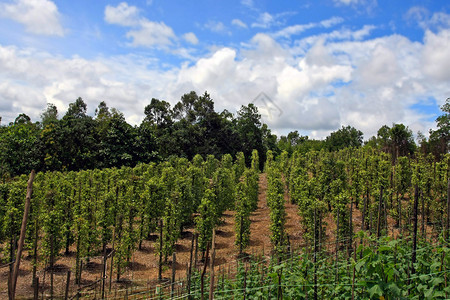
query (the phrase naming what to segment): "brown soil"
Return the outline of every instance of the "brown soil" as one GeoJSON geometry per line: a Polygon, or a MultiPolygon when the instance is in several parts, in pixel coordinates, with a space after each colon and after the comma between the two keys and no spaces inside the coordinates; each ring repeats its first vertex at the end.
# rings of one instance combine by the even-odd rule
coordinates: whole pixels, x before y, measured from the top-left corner
{"type": "MultiPolygon", "coordinates": [[[[120,289],[132,288],[143,290],[158,284],[157,278],[158,274],[158,257],[155,253],[156,235],[154,241],[143,241],[142,250],[136,250],[128,267],[122,275],[120,282],[115,282],[116,275],[113,271],[111,290],[113,296],[120,289]]],[[[267,179],[265,174],[261,174],[259,184],[259,201],[257,210],[251,214],[251,230],[250,245],[245,252],[250,255],[262,255],[267,257],[271,254],[270,231],[269,226],[270,222],[269,209],[266,202],[267,179]]],[[[223,216],[223,222],[218,228],[216,236],[216,255],[215,264],[218,272],[225,272],[236,266],[235,262],[238,258],[238,250],[235,244],[234,217],[235,213],[227,210],[223,216]]],[[[67,274],[68,270],[72,270],[69,297],[75,294],[78,287],[74,282],[75,258],[74,248],[70,254],[59,257],[54,268],[54,296],[64,297],[67,274]]],[[[300,218],[297,212],[297,206],[290,203],[287,193],[285,194],[287,219],[286,228],[292,249],[298,249],[304,245],[301,227],[300,218]]],[[[186,229],[176,246],[176,280],[185,278],[190,254],[190,250],[194,227],[186,229]]],[[[21,263],[16,292],[16,299],[33,299],[31,258],[25,256],[21,263]]],[[[83,267],[82,282],[81,287],[91,284],[100,279],[102,267],[102,257],[91,258],[87,267],[83,267]]],[[[40,295],[46,298],[50,296],[50,270],[44,270],[43,266],[39,266],[37,276],[39,277],[40,295]]],[[[0,299],[7,299],[8,268],[4,267],[0,269],[0,299]]],[[[327,229],[327,240],[330,242],[334,240],[336,225],[331,214],[326,217],[327,229]]],[[[356,208],[353,214],[353,223],[355,231],[359,230],[361,226],[361,213],[356,208]]],[[[164,267],[163,278],[168,281],[172,273],[171,257],[168,265],[164,267]]],[[[108,278],[106,282],[107,292],[109,288],[110,260],[108,260],[107,269],[108,278]]],[[[394,220],[389,220],[390,229],[394,220]]],[[[202,263],[198,262],[198,268],[202,268],[202,263]]],[[[99,295],[99,288],[97,283],[97,298],[99,295]]]]}

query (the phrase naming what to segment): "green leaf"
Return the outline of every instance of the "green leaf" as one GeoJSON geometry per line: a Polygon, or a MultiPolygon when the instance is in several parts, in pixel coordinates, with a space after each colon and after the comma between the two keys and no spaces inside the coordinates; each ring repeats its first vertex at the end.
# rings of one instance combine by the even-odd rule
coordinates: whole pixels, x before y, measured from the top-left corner
{"type": "Polygon", "coordinates": [[[389,290],[392,295],[398,297],[401,295],[401,290],[399,288],[396,284],[396,283],[393,282],[389,284],[388,287],[389,290]]]}
{"type": "Polygon", "coordinates": [[[377,284],[373,286],[369,289],[369,293],[371,298],[375,296],[381,297],[383,294],[383,292],[380,285],[377,284]]]}
{"type": "Polygon", "coordinates": [[[433,294],[433,298],[435,299],[440,298],[445,298],[446,295],[444,291],[435,291],[433,294]]]}
{"type": "Polygon", "coordinates": [[[378,252],[389,251],[391,251],[391,247],[384,245],[382,247],[381,245],[378,249],[378,252]]]}
{"type": "Polygon", "coordinates": [[[433,291],[435,289],[431,288],[427,290],[426,290],[424,294],[425,298],[430,299],[432,299],[433,291]]]}
{"type": "Polygon", "coordinates": [[[364,260],[360,260],[355,266],[356,271],[359,272],[361,268],[365,263],[365,262],[364,260]]]}
{"type": "Polygon", "coordinates": [[[437,277],[433,278],[430,282],[431,286],[434,287],[444,282],[444,279],[440,277],[437,277]]]}

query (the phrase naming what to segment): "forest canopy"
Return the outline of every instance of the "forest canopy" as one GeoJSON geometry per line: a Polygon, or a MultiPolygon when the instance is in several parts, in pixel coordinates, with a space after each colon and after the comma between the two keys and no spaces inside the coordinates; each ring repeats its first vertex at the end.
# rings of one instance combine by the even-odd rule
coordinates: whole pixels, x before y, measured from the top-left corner
{"type": "Polygon", "coordinates": [[[377,135],[364,143],[362,131],[350,126],[345,126],[333,132],[323,140],[313,140],[294,131],[285,136],[276,137],[266,125],[262,123],[257,107],[251,103],[240,108],[235,116],[227,110],[218,113],[214,107],[214,101],[206,91],[202,96],[192,91],[184,95],[173,107],[166,101],[153,98],[144,110],[145,117],[139,126],[131,126],[125,119],[123,113],[101,101],[95,111],[95,116],[88,116],[86,104],[81,97],[71,103],[66,113],[61,117],[55,105],[49,103],[41,115],[41,120],[34,122],[25,114],[20,114],[14,121],[7,125],[0,126],[0,176],[5,177],[27,173],[34,169],[38,171],[71,171],[110,167],[133,166],[142,163],[167,160],[171,156],[184,157],[191,160],[196,154],[204,156],[211,154],[217,157],[227,154],[234,156],[239,152],[243,152],[248,163],[251,159],[252,150],[256,149],[261,155],[261,163],[267,159],[263,155],[270,149],[276,156],[284,150],[291,154],[295,149],[305,153],[312,149],[334,151],[350,147],[370,146],[390,153],[394,159],[399,156],[412,155],[417,151],[432,153],[437,160],[449,150],[449,120],[450,104],[448,99],[442,107],[443,114],[436,119],[437,130],[430,130],[428,139],[419,133],[419,146],[415,144],[412,131],[403,124],[384,125],[378,131],[377,135]]]}

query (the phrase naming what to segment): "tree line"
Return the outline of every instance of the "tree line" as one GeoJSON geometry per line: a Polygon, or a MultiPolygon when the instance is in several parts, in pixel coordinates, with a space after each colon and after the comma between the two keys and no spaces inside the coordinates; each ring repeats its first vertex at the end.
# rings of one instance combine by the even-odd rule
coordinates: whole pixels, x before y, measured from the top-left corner
{"type": "Polygon", "coordinates": [[[179,102],[172,106],[164,100],[152,99],[144,110],[145,116],[141,124],[133,126],[126,122],[123,113],[102,101],[95,110],[94,116],[87,115],[87,104],[80,97],[70,104],[67,111],[61,118],[55,105],[49,104],[42,113],[39,121],[34,122],[25,114],[20,114],[11,124],[0,126],[0,176],[5,178],[28,173],[33,169],[37,171],[76,171],[84,169],[90,169],[128,166],[133,167],[140,163],[158,162],[166,160],[172,156],[184,157],[190,160],[198,153],[204,157],[210,154],[218,158],[227,153],[233,156],[242,151],[247,162],[251,161],[252,151],[256,149],[261,156],[260,170],[265,159],[265,155],[269,149],[276,155],[286,150],[290,155],[295,151],[306,153],[311,150],[319,151],[323,149],[334,151],[350,147],[359,147],[366,145],[380,149],[391,154],[394,160],[398,157],[411,155],[418,149],[424,153],[431,153],[438,159],[449,150],[450,104],[448,99],[442,109],[444,114],[436,119],[437,130],[431,130],[428,140],[424,135],[419,133],[419,147],[415,144],[412,132],[408,127],[402,124],[385,125],[379,129],[377,135],[364,142],[362,132],[351,126],[344,126],[331,134],[323,140],[316,140],[300,135],[298,131],[291,132],[286,136],[277,137],[261,120],[257,107],[252,104],[243,105],[235,115],[226,110],[219,113],[215,111],[213,100],[206,91],[202,96],[193,91],[182,96],[179,102]]]}

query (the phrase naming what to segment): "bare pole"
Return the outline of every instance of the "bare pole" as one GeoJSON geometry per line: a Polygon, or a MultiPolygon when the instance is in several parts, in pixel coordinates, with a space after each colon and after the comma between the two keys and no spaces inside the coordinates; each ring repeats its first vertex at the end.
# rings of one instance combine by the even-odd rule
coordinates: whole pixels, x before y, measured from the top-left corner
{"type": "Polygon", "coordinates": [[[16,259],[14,266],[13,274],[12,278],[10,295],[10,299],[15,299],[15,292],[20,262],[24,244],[26,231],[26,227],[31,204],[31,198],[33,187],[33,183],[35,176],[35,172],[36,171],[32,170],[27,184],[27,190],[26,199],[23,218],[21,228],[20,236],[18,244],[18,248],[17,252],[16,259]]]}
{"type": "Polygon", "coordinates": [[[210,265],[210,279],[209,296],[209,300],[213,300],[214,298],[214,285],[215,275],[214,271],[215,257],[216,252],[215,247],[215,241],[216,235],[215,228],[213,228],[212,237],[212,247],[210,265]]]}

